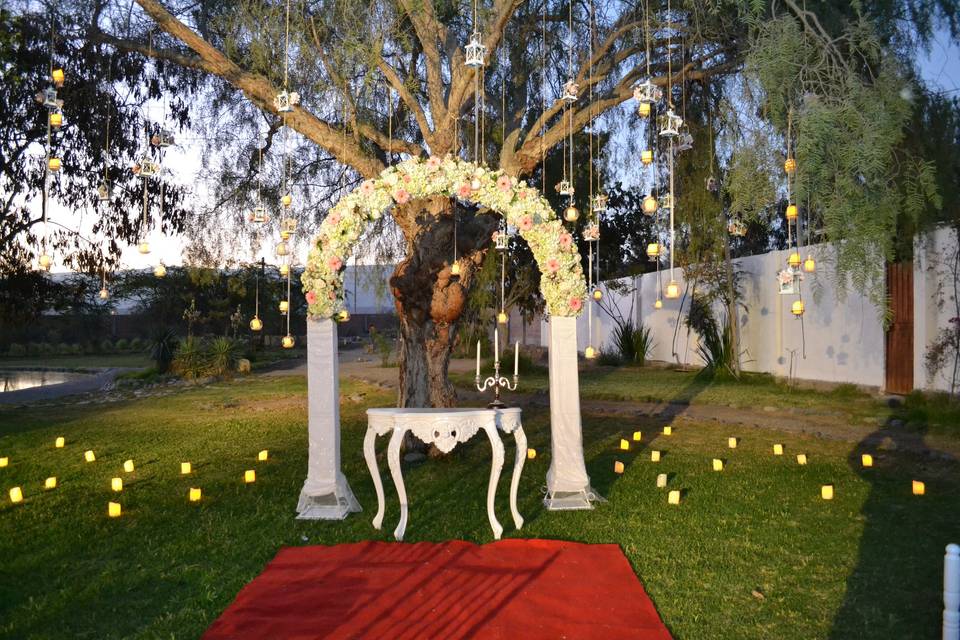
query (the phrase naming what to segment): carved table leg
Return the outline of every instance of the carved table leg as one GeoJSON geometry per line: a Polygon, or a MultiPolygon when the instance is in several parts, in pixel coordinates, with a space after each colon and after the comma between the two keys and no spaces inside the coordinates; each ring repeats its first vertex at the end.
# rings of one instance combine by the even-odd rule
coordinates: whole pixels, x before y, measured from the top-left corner
{"type": "Polygon", "coordinates": [[[491,444],[492,452],[492,456],[491,471],[488,488],[487,504],[488,516],[495,539],[500,540],[503,530],[503,528],[496,518],[494,510],[495,497],[496,491],[505,457],[503,443],[499,436],[496,425],[491,420],[491,423],[483,427],[487,434],[491,444]]]}
{"type": "Polygon", "coordinates": [[[390,441],[388,447],[388,461],[391,473],[397,492],[400,504],[400,520],[394,532],[394,536],[398,541],[402,541],[407,523],[408,515],[408,506],[404,483],[403,481],[400,460],[400,447],[407,429],[399,427],[395,427],[390,441]]]}
{"type": "Polygon", "coordinates": [[[377,465],[375,449],[376,431],[368,427],[364,440],[363,448],[365,460],[373,480],[378,500],[378,510],[372,522],[373,526],[377,529],[381,529],[385,511],[385,499],[383,487],[379,469],[377,465]]]}
{"type": "Polygon", "coordinates": [[[513,434],[515,439],[516,449],[515,464],[512,475],[510,494],[510,506],[515,525],[517,529],[521,529],[523,525],[524,521],[518,510],[517,503],[517,496],[520,478],[526,457],[527,449],[527,439],[522,426],[518,425],[513,434]]]}

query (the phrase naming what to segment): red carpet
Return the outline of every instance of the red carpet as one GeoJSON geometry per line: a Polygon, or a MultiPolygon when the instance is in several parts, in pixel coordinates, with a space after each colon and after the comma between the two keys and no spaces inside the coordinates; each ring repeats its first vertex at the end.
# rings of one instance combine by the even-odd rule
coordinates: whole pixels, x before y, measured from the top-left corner
{"type": "Polygon", "coordinates": [[[374,638],[388,640],[435,638],[551,639],[670,640],[669,634],[618,545],[591,545],[559,541],[510,539],[480,546],[461,541],[415,544],[371,542],[338,545],[283,548],[203,635],[206,640],[252,638],[289,639],[316,638],[374,638]]]}

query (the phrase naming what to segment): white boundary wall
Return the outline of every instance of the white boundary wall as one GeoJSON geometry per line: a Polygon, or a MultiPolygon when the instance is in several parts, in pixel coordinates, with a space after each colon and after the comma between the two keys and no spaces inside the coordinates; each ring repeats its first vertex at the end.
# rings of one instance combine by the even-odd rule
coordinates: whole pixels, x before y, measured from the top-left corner
{"type": "MultiPolygon", "coordinates": [[[[810,248],[818,266],[817,274],[807,274],[802,287],[806,310],[801,323],[805,339],[805,356],[800,320],[791,315],[790,306],[797,296],[777,294],[776,273],[786,265],[787,251],[777,251],[734,260],[742,278],[741,337],[744,369],[800,379],[847,383],[883,388],[885,377],[884,332],[879,312],[866,297],[852,290],[839,301],[830,274],[830,245],[820,245],[810,248]]],[[[957,241],[953,230],[943,228],[917,241],[914,264],[914,385],[922,389],[947,389],[949,384],[943,376],[929,381],[923,360],[927,347],[954,314],[953,288],[940,263],[957,241]]],[[[617,305],[623,315],[650,326],[655,344],[652,359],[680,364],[702,365],[697,352],[697,334],[688,332],[682,319],[674,337],[678,314],[685,316],[689,298],[684,301],[663,299],[663,309],[655,310],[657,274],[650,273],[617,281],[626,286],[626,293],[616,293],[603,284],[604,306],[617,305]]],[[[578,345],[611,348],[615,323],[601,308],[594,306],[593,339],[589,337],[587,312],[578,319],[578,345]]],[[[674,277],[683,287],[682,271],[676,268],[674,277]]],[[[662,273],[664,287],[670,278],[666,269],[662,273]]],[[[545,324],[540,335],[549,335],[545,324]]],[[[718,317],[723,317],[724,310],[718,309],[718,317]]]]}

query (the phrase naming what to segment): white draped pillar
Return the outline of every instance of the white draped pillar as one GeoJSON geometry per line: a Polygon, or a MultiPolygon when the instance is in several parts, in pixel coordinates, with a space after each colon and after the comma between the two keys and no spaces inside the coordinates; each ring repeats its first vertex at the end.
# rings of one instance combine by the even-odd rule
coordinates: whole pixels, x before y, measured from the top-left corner
{"type": "Polygon", "coordinates": [[[551,466],[547,473],[547,493],[544,502],[548,509],[590,509],[592,501],[599,498],[591,491],[589,478],[586,471],[583,450],[579,392],[577,337],[577,323],[575,317],[565,317],[551,316],[549,323],[549,376],[551,432],[551,466]]]}
{"type": "Polygon", "coordinates": [[[342,519],[349,513],[361,510],[341,470],[340,447],[338,338],[336,324],[331,318],[315,319],[307,318],[308,414],[308,463],[307,478],[300,495],[297,510],[299,519],[342,519]]]}

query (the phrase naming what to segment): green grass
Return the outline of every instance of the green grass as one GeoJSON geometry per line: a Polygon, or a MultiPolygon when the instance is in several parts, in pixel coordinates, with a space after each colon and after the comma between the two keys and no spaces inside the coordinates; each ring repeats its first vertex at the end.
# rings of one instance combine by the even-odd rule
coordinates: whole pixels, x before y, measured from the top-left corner
{"type": "MultiPolygon", "coordinates": [[[[90,406],[0,410],[0,456],[10,456],[10,466],[0,470],[4,501],[0,509],[0,636],[14,638],[198,637],[282,546],[388,539],[399,515],[384,461],[380,460],[388,497],[384,532],[371,528],[376,498],[361,452],[366,406],[391,406],[393,394],[345,379],[342,397],[365,392],[364,403],[342,402],[343,469],[365,510],[340,522],[298,522],[293,516],[306,465],[306,383],[303,377],[251,378],[98,408],[90,406]],[[118,496],[108,486],[128,457],[138,465],[118,496]],[[25,503],[11,506],[5,491],[16,484],[24,487],[25,503]],[[108,500],[122,502],[125,515],[113,521],[105,516],[108,500]],[[190,486],[204,489],[201,504],[186,502],[190,486]],[[43,493],[43,478],[57,475],[60,488],[43,493]],[[242,473],[256,467],[258,482],[244,486],[242,473]],[[179,476],[180,461],[192,461],[194,476],[179,476]],[[98,461],[83,463],[82,451],[94,448],[98,461]],[[52,447],[59,434],[68,438],[65,450],[52,447]],[[256,452],[270,449],[268,462],[255,462],[256,452]]],[[[525,467],[519,504],[528,524],[514,532],[505,501],[510,463],[501,484],[497,510],[506,535],[620,543],[673,635],[679,639],[931,638],[938,634],[941,605],[941,569],[944,544],[959,541],[960,464],[898,452],[879,452],[875,469],[858,468],[859,445],[748,428],[678,421],[671,437],[660,435],[660,420],[583,416],[587,463],[594,487],[610,501],[591,512],[546,513],[539,493],[549,462],[549,415],[543,410],[525,412],[525,428],[538,456],[525,467]],[[653,480],[659,472],[672,474],[670,486],[686,491],[682,505],[672,508],[653,480]],[[643,430],[643,441],[626,454],[616,451],[617,442],[635,430],[643,430]],[[830,503],[819,499],[821,483],[835,483],[837,498],[830,503]],[[927,496],[910,496],[912,478],[926,480],[927,496]],[[728,461],[723,473],[709,470],[713,456],[728,461]],[[660,464],[649,462],[650,447],[667,452],[660,464]],[[783,442],[787,455],[775,458],[770,452],[773,442],[783,442]],[[743,438],[736,451],[725,448],[730,434],[743,438]],[[622,477],[613,473],[614,459],[628,464],[622,477]],[[799,451],[811,457],[805,468],[794,462],[799,451]]],[[[406,468],[411,508],[406,541],[461,539],[491,541],[484,505],[490,449],[479,436],[446,458],[406,468]]]]}
{"type": "Polygon", "coordinates": [[[153,364],[147,355],[143,353],[121,353],[119,354],[60,355],[17,357],[0,357],[0,367],[13,368],[18,367],[41,368],[57,368],[72,369],[118,367],[147,367],[153,364]]]}

